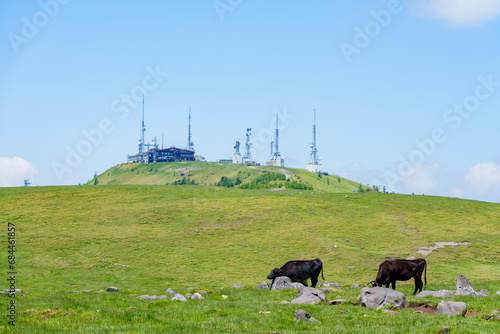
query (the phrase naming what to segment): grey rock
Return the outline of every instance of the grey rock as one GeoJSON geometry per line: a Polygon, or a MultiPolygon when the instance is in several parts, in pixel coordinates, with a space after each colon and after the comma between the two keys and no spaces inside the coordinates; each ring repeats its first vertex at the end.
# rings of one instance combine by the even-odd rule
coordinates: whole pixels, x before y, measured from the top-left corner
{"type": "Polygon", "coordinates": [[[191,297],[192,300],[203,300],[204,298],[201,294],[197,292],[198,293],[194,293],[191,297]]]}
{"type": "Polygon", "coordinates": [[[448,315],[452,316],[465,315],[467,312],[467,307],[465,303],[461,302],[448,301],[446,302],[440,302],[437,307],[436,314],[441,315],[448,315]]]}
{"type": "Polygon", "coordinates": [[[500,295],[500,291],[497,291],[496,294],[499,295],[500,295]]]}
{"type": "Polygon", "coordinates": [[[305,287],[302,283],[296,282],[292,282],[292,288],[295,289],[302,289],[300,288],[305,287]]]}
{"type": "Polygon", "coordinates": [[[229,297],[227,295],[223,295],[221,296],[223,300],[227,300],[229,297]]]}
{"type": "Polygon", "coordinates": [[[348,269],[354,269],[354,266],[348,266],[348,269]]]}
{"type": "Polygon", "coordinates": [[[175,295],[175,292],[169,287],[166,291],[166,293],[171,295],[175,295]]]}
{"type": "Polygon", "coordinates": [[[109,287],[105,289],[105,291],[110,292],[119,292],[119,289],[115,287],[109,287]]]}
{"type": "Polygon", "coordinates": [[[473,286],[464,276],[460,274],[457,278],[456,281],[456,295],[469,295],[477,293],[473,286]]]}
{"type": "Polygon", "coordinates": [[[326,287],[342,290],[342,288],[340,284],[336,283],[325,282],[320,284],[319,283],[318,288],[325,287],[326,287]]]}
{"type": "Polygon", "coordinates": [[[171,299],[173,301],[180,301],[185,302],[187,301],[185,297],[181,294],[180,293],[176,293],[171,299]]]}
{"type": "Polygon", "coordinates": [[[357,284],[353,284],[352,286],[351,284],[351,288],[355,289],[359,289],[361,287],[357,284]]]}
{"type": "Polygon", "coordinates": [[[292,282],[290,278],[285,276],[280,276],[275,279],[271,286],[270,291],[280,290],[285,289],[293,289],[292,282]]]}
{"type": "Polygon", "coordinates": [[[328,305],[339,305],[343,303],[344,302],[346,301],[343,299],[336,299],[334,300],[333,300],[329,302],[328,301],[328,305]]]}
{"type": "Polygon", "coordinates": [[[189,293],[188,292],[185,296],[186,299],[188,299],[194,294],[189,293]]]}
{"type": "Polygon", "coordinates": [[[82,290],[82,292],[87,292],[85,293],[92,292],[92,290],[91,290],[82,290]]]}
{"type": "Polygon", "coordinates": [[[290,302],[286,301],[281,301],[280,304],[292,304],[290,302]]]}
{"type": "Polygon", "coordinates": [[[230,287],[232,288],[241,288],[244,286],[241,284],[235,284],[230,287]]]}
{"type": "Polygon", "coordinates": [[[383,309],[382,311],[387,314],[396,314],[396,312],[392,310],[387,309],[383,309]]]}
{"type": "Polygon", "coordinates": [[[313,323],[317,323],[321,324],[322,323],[318,320],[312,317],[308,319],[308,322],[313,323]]]}
{"type": "Polygon", "coordinates": [[[261,289],[266,290],[270,288],[270,284],[266,282],[262,282],[258,284],[257,287],[259,289],[261,289]]]}
{"type": "Polygon", "coordinates": [[[486,289],[482,289],[478,292],[485,294],[488,294],[490,292],[486,289]]]}
{"type": "Polygon", "coordinates": [[[70,293],[83,293],[80,291],[70,291],[70,293]]]}
{"type": "Polygon", "coordinates": [[[318,290],[320,290],[326,293],[330,293],[332,291],[330,289],[326,288],[321,288],[318,290]]]}
{"type": "Polygon", "coordinates": [[[198,292],[201,294],[207,295],[208,293],[204,290],[199,290],[198,292]]]}
{"type": "Polygon", "coordinates": [[[296,298],[291,301],[292,304],[316,304],[321,302],[326,303],[327,301],[326,296],[324,292],[318,289],[309,287],[304,287],[299,290],[296,298]]]}
{"type": "Polygon", "coordinates": [[[139,296],[136,298],[141,299],[151,299],[151,296],[147,295],[147,294],[139,296]]]}
{"type": "Polygon", "coordinates": [[[419,293],[414,297],[421,298],[430,296],[434,297],[443,298],[448,298],[452,297],[455,293],[455,291],[453,290],[443,290],[435,291],[423,290],[423,291],[419,293]]]}
{"type": "Polygon", "coordinates": [[[367,307],[380,308],[386,305],[393,305],[399,308],[406,308],[406,297],[400,292],[390,289],[382,287],[378,287],[370,288],[366,287],[362,288],[358,299],[362,306],[367,307]]]}
{"type": "Polygon", "coordinates": [[[19,289],[12,289],[14,290],[4,289],[6,290],[2,290],[1,293],[5,293],[10,294],[15,293],[13,294],[24,293],[19,289]]]}
{"type": "Polygon", "coordinates": [[[308,321],[309,317],[310,319],[311,317],[310,313],[306,311],[301,309],[297,309],[294,313],[294,314],[296,321],[308,321]]]}
{"type": "Polygon", "coordinates": [[[165,295],[162,295],[158,296],[158,299],[161,300],[166,299],[170,299],[170,296],[165,295]]]}

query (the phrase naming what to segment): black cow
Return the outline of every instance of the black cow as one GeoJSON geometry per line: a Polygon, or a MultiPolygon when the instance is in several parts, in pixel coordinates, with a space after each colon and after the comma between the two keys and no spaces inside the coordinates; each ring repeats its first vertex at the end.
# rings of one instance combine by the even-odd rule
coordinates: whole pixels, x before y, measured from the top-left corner
{"type": "Polygon", "coordinates": [[[375,281],[369,282],[375,286],[381,286],[385,285],[388,289],[390,284],[392,284],[392,289],[396,289],[396,280],[405,281],[414,278],[415,280],[415,289],[413,294],[415,295],[417,291],[421,292],[423,286],[422,279],[422,274],[424,271],[425,286],[426,284],[426,272],[427,262],[422,258],[412,260],[399,259],[391,260],[387,260],[380,264],[378,273],[375,281]]]}
{"type": "Polygon", "coordinates": [[[311,278],[311,286],[314,287],[316,286],[320,272],[324,281],[323,273],[323,269],[322,262],[319,258],[313,260],[306,260],[290,261],[288,262],[280,268],[276,268],[271,271],[271,273],[266,277],[273,280],[271,286],[275,279],[280,276],[286,276],[290,278],[292,282],[299,282],[308,287],[306,279],[311,278]]]}

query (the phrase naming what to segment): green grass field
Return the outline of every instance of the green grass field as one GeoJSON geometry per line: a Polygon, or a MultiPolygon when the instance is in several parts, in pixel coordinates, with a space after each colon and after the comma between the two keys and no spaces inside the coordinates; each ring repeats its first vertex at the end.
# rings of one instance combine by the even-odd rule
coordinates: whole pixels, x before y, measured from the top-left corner
{"type": "MultiPolygon", "coordinates": [[[[340,183],[353,182],[342,192],[311,173],[299,171],[292,174],[313,186],[313,190],[293,190],[240,189],[202,185],[104,185],[118,180],[123,173],[138,174],[123,169],[134,167],[126,164],[111,178],[114,168],[98,176],[99,185],[55,187],[0,188],[0,217],[4,232],[0,236],[4,257],[1,267],[5,277],[3,289],[7,289],[7,225],[12,222],[16,228],[16,286],[26,293],[16,296],[16,327],[9,326],[4,315],[0,329],[4,332],[33,333],[157,333],[167,332],[330,333],[434,333],[446,325],[455,333],[494,333],[500,326],[498,319],[485,320],[492,310],[500,310],[500,296],[494,293],[500,289],[500,204],[439,197],[349,192],[357,183],[342,179],[340,183]],[[375,278],[379,263],[387,256],[399,257],[418,256],[417,249],[442,241],[471,242],[468,246],[444,247],[427,256],[427,290],[454,289],[456,277],[461,274],[468,278],[477,289],[486,288],[492,293],[490,298],[454,297],[449,300],[465,300],[473,316],[457,318],[420,314],[407,309],[392,315],[354,305],[360,291],[349,288],[354,282],[362,286],[375,278]],[[282,300],[293,300],[296,290],[270,292],[256,289],[257,284],[264,281],[272,268],[280,266],[290,260],[317,258],[323,260],[325,281],[340,283],[344,289],[326,295],[329,300],[339,296],[349,303],[337,306],[315,305],[294,306],[279,304],[282,300]],[[168,287],[183,294],[190,288],[206,289],[209,293],[205,300],[185,302],[138,300],[138,294],[162,295],[168,287]],[[304,308],[323,324],[296,324],[292,315],[296,308],[304,308]],[[111,286],[119,287],[119,293],[70,293],[75,290],[101,290],[111,286]],[[235,283],[242,283],[246,288],[229,289],[235,283]]],[[[412,281],[398,283],[398,290],[404,292],[409,301],[423,301],[412,296],[412,281]]],[[[219,182],[220,172],[213,180],[208,178],[211,170],[198,169],[208,177],[202,184],[219,182]]],[[[2,308],[5,314],[10,298],[2,294],[2,308]]],[[[436,305],[440,300],[428,296],[424,302],[436,305]]],[[[154,181],[163,184],[176,180],[162,178],[154,181]]],[[[241,170],[227,170],[228,175],[236,176],[241,170]]],[[[181,167],[162,165],[163,171],[181,167]]],[[[330,176],[330,184],[339,184],[336,177],[330,176]]]]}

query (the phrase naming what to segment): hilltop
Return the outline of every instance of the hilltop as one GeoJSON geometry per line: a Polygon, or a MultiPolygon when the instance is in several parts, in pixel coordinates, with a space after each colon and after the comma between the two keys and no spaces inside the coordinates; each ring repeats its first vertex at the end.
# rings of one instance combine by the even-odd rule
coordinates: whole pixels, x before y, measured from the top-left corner
{"type": "MultiPolygon", "coordinates": [[[[215,185],[247,189],[277,189],[281,188],[323,191],[334,193],[344,193],[362,190],[367,192],[374,191],[371,187],[334,175],[319,174],[296,168],[263,166],[250,166],[209,162],[174,162],[170,163],[159,163],[141,164],[135,163],[121,164],[111,168],[97,176],[98,185],[129,185],[133,184],[152,185],[198,185],[211,186],[215,185]]],[[[88,182],[90,186],[95,183],[95,178],[88,182]]]]}

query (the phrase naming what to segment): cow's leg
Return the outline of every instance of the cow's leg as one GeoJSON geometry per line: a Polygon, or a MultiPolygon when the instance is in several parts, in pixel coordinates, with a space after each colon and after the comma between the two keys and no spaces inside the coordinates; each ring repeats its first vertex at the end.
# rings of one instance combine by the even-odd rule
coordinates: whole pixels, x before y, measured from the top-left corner
{"type": "Polygon", "coordinates": [[[391,282],[392,284],[392,289],[395,290],[396,290],[396,280],[395,280],[391,282]]]}
{"type": "Polygon", "coordinates": [[[413,295],[415,295],[419,289],[419,293],[420,292],[422,291],[423,283],[421,279],[421,277],[417,276],[414,277],[415,281],[415,289],[413,295]]]}
{"type": "Polygon", "coordinates": [[[318,272],[318,276],[311,276],[311,285],[313,288],[316,287],[318,280],[319,273],[318,272]]]}
{"type": "Polygon", "coordinates": [[[306,287],[308,286],[307,281],[307,279],[303,280],[298,281],[301,283],[306,287]]]}

